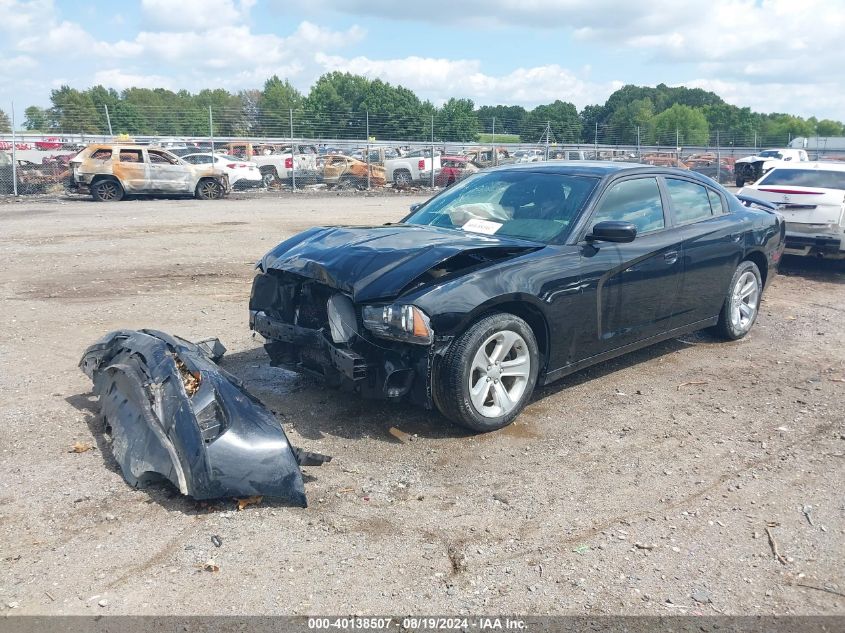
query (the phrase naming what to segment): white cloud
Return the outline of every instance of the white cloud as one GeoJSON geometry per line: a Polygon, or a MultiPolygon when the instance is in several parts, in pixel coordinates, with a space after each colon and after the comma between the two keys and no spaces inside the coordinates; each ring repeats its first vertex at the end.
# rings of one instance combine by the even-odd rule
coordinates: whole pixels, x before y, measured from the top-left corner
{"type": "Polygon", "coordinates": [[[727,102],[740,107],[749,107],[753,110],[763,112],[777,112],[793,114],[814,115],[823,118],[845,119],[845,94],[837,81],[804,84],[771,82],[754,84],[738,81],[715,79],[697,79],[683,83],[688,87],[710,90],[719,95],[727,102]]]}
{"type": "Polygon", "coordinates": [[[17,43],[16,49],[24,52],[41,55],[48,54],[76,55],[87,52],[87,47],[91,45],[93,39],[88,32],[76,23],[65,21],[51,26],[47,25],[42,32],[21,38],[17,43]]]}
{"type": "Polygon", "coordinates": [[[141,0],[141,7],[146,23],[153,28],[163,32],[184,32],[209,30],[223,25],[239,23],[246,17],[253,2],[236,3],[232,0],[141,0]]]}
{"type": "Polygon", "coordinates": [[[125,89],[134,87],[139,88],[173,88],[173,79],[159,75],[147,75],[127,73],[119,69],[109,69],[96,72],[93,78],[94,85],[101,85],[121,91],[125,89]]]}
{"type": "Polygon", "coordinates": [[[504,75],[496,76],[483,73],[481,62],[477,60],[453,60],[442,58],[411,57],[387,60],[375,60],[364,57],[346,58],[317,53],[315,59],[325,72],[337,70],[366,76],[402,85],[439,104],[453,96],[469,97],[481,104],[522,104],[531,106],[556,100],[570,101],[580,108],[587,104],[604,101],[611,92],[621,86],[621,82],[593,83],[556,64],[518,69],[504,75]]]}

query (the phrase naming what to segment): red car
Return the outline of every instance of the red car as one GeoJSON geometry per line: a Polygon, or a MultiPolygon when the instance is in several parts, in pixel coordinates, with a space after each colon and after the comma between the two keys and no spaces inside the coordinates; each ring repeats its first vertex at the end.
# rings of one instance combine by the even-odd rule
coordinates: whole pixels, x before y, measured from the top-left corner
{"type": "Polygon", "coordinates": [[[435,185],[447,187],[478,171],[478,167],[466,156],[447,156],[445,155],[441,157],[441,169],[435,178],[435,185]]]}
{"type": "Polygon", "coordinates": [[[44,151],[54,150],[61,149],[63,144],[59,138],[55,137],[48,137],[34,143],[36,149],[44,151]]]}

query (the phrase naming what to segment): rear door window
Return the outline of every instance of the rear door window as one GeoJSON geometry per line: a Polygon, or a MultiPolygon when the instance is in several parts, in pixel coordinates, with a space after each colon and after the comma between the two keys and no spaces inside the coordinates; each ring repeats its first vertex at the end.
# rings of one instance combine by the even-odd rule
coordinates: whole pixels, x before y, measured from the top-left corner
{"type": "Polygon", "coordinates": [[[159,151],[155,150],[148,150],[149,158],[151,163],[162,164],[178,164],[178,162],[175,158],[170,156],[164,152],[159,151]]]}
{"type": "Polygon", "coordinates": [[[119,154],[120,158],[120,162],[133,163],[140,163],[144,162],[143,159],[142,151],[138,149],[121,149],[119,154]]]}
{"type": "Polygon", "coordinates": [[[686,224],[699,221],[711,217],[713,213],[709,196],[705,187],[688,181],[670,178],[665,179],[671,201],[676,224],[686,224]]]}
{"type": "Polygon", "coordinates": [[[724,204],[722,197],[711,189],[706,189],[710,200],[712,210],[714,215],[722,214],[726,212],[724,204]]]}
{"type": "Polygon", "coordinates": [[[660,192],[656,178],[651,177],[625,180],[615,184],[610,187],[599,202],[590,227],[602,221],[623,221],[632,223],[636,226],[638,235],[660,230],[665,227],[664,212],[660,192]]]}

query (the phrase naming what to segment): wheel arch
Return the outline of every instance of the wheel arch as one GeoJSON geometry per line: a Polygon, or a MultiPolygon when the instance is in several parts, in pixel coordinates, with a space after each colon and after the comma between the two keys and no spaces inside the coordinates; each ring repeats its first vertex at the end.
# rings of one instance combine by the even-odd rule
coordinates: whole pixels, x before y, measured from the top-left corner
{"type": "Polygon", "coordinates": [[[742,261],[750,261],[757,265],[760,272],[762,285],[765,289],[769,272],[768,267],[768,260],[765,254],[759,250],[753,250],[745,254],[742,261]]]}
{"type": "Polygon", "coordinates": [[[551,337],[548,320],[542,308],[537,304],[537,300],[527,295],[521,295],[517,294],[498,297],[483,303],[470,313],[466,317],[455,330],[455,335],[459,336],[465,332],[474,324],[480,320],[494,313],[508,313],[523,319],[530,327],[537,342],[538,350],[541,356],[538,375],[542,375],[546,371],[550,352],[551,337]]]}
{"type": "Polygon", "coordinates": [[[97,174],[92,178],[89,186],[93,186],[102,181],[106,180],[110,180],[115,182],[122,187],[124,186],[118,177],[112,174],[97,174]]]}

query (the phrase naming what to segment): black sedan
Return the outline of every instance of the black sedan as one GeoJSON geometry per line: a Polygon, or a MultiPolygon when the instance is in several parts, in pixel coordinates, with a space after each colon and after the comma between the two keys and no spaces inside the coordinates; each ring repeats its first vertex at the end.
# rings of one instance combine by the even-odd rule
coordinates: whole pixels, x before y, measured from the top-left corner
{"type": "Polygon", "coordinates": [[[745,336],[754,324],[765,284],[774,275],[784,246],[784,222],[775,212],[748,207],[712,180],[689,171],[615,163],[515,164],[479,173],[414,208],[400,223],[381,226],[312,228],[278,245],[260,261],[250,300],[250,326],[264,337],[272,364],[319,375],[329,382],[372,397],[396,400],[405,398],[429,408],[437,407],[446,417],[480,432],[509,425],[529,400],[534,389],[594,363],[695,330],[711,327],[729,341],[745,336]]]}

